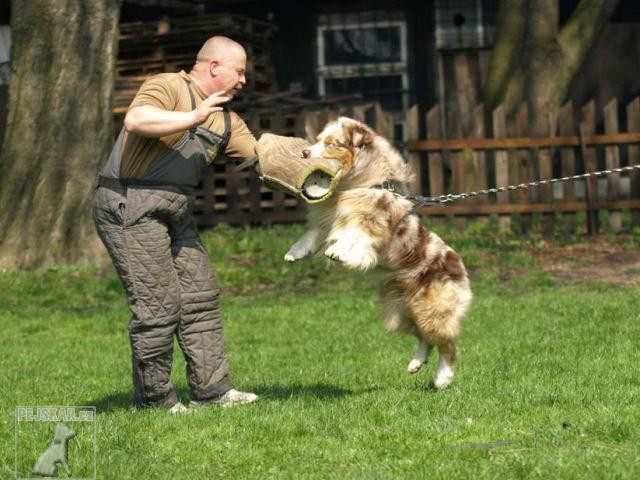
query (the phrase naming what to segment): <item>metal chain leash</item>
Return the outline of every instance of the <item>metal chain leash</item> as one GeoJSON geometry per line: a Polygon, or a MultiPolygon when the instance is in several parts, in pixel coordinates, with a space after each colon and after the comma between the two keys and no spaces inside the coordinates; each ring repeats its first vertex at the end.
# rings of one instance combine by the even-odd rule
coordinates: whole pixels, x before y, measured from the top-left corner
{"type": "Polygon", "coordinates": [[[475,197],[488,194],[530,188],[538,186],[563,182],[607,175],[615,173],[620,173],[636,169],[640,169],[640,164],[635,165],[586,173],[577,175],[555,178],[551,179],[506,186],[456,194],[446,194],[434,197],[414,196],[401,196],[415,203],[414,211],[421,207],[426,205],[431,206],[447,203],[471,197],[475,197]]]}

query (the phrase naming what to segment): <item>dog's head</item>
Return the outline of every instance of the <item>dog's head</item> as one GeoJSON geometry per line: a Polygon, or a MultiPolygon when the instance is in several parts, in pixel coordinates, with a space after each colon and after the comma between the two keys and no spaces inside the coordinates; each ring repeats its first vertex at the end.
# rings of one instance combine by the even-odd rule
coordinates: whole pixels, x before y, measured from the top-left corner
{"type": "Polygon", "coordinates": [[[351,188],[368,187],[387,181],[403,184],[409,181],[411,174],[409,167],[396,150],[391,146],[389,142],[364,123],[345,117],[341,117],[327,124],[317,138],[317,142],[303,152],[304,156],[308,158],[330,158],[339,160],[342,165],[341,179],[340,183],[343,188],[351,188]]]}
{"type": "Polygon", "coordinates": [[[55,428],[54,433],[54,441],[58,443],[66,442],[68,440],[76,436],[76,432],[64,424],[62,423],[58,423],[55,428]]]}

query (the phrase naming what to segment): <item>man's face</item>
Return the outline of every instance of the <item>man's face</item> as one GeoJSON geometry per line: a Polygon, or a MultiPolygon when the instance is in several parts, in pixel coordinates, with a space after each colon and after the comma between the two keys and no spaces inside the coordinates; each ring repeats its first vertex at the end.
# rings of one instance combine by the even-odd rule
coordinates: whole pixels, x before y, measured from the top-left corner
{"type": "Polygon", "coordinates": [[[234,50],[226,55],[221,61],[215,61],[211,63],[210,67],[213,77],[214,91],[224,90],[228,96],[234,96],[241,90],[246,83],[246,79],[245,75],[246,69],[246,54],[240,50],[234,50]]]}

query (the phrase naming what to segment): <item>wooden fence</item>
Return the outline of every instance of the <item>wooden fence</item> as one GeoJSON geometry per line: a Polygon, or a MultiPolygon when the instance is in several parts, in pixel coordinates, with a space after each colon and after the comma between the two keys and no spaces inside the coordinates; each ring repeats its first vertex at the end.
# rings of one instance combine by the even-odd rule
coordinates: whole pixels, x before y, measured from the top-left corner
{"type": "MultiPolygon", "coordinates": [[[[479,190],[631,165],[640,164],[640,98],[636,98],[621,112],[614,98],[598,113],[593,101],[577,109],[570,102],[563,106],[557,119],[549,121],[547,137],[528,137],[527,111],[523,107],[512,121],[508,121],[501,106],[491,113],[493,137],[486,136],[483,106],[478,106],[473,113],[473,134],[468,138],[443,138],[441,106],[437,106],[428,111],[425,118],[427,138],[420,138],[420,120],[417,105],[407,111],[404,121],[405,139],[395,139],[417,175],[412,187],[413,193],[433,196],[479,190]]],[[[520,231],[526,233],[538,222],[545,234],[552,234],[558,227],[567,233],[599,230],[599,212],[607,211],[609,228],[616,233],[626,226],[640,226],[640,169],[595,179],[573,181],[471,198],[436,207],[424,207],[419,213],[433,217],[449,216],[462,226],[468,218],[487,218],[496,215],[501,226],[509,228],[519,225],[520,231]],[[629,219],[629,225],[623,225],[623,219],[629,219]]],[[[304,220],[304,204],[289,195],[264,189],[253,171],[233,172],[233,165],[219,164],[207,174],[195,205],[200,225],[211,225],[222,222],[230,224],[262,224],[276,222],[296,222],[304,220]]],[[[396,119],[376,105],[352,106],[341,111],[314,111],[277,115],[255,115],[245,119],[255,135],[266,132],[313,138],[329,120],[343,114],[363,121],[388,138],[392,138],[396,119]]]]}

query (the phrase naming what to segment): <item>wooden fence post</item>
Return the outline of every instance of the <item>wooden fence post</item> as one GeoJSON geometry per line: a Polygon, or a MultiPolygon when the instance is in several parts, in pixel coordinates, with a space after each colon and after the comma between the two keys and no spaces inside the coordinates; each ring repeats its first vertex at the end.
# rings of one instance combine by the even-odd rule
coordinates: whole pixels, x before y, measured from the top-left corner
{"type": "Polygon", "coordinates": [[[368,106],[359,105],[355,105],[352,110],[352,114],[354,119],[361,122],[366,123],[366,113],[368,106]]]}
{"type": "MultiPolygon", "coordinates": [[[[604,115],[605,133],[611,133],[615,134],[619,133],[618,118],[618,108],[617,99],[614,98],[604,106],[604,115]]],[[[620,174],[616,173],[605,176],[608,185],[607,196],[609,201],[620,200],[620,174]]],[[[620,167],[619,147],[616,145],[606,145],[605,150],[606,169],[613,169],[620,167]]],[[[610,210],[609,223],[611,228],[614,233],[620,232],[622,228],[622,215],[620,210],[610,210]]]]}
{"type": "MultiPolygon", "coordinates": [[[[536,149],[539,171],[539,180],[553,179],[552,150],[548,147],[541,147],[536,149]]],[[[537,119],[537,125],[534,126],[536,134],[543,136],[555,136],[556,126],[556,120],[552,118],[550,112],[548,115],[544,115],[537,119]]],[[[550,204],[554,202],[553,187],[550,185],[538,185],[539,193],[538,198],[543,203],[550,204]]],[[[543,233],[548,236],[553,234],[554,226],[554,213],[542,213],[542,225],[543,233]]]]}
{"type": "Polygon", "coordinates": [[[379,104],[375,102],[365,113],[366,123],[369,125],[379,134],[390,140],[392,139],[390,127],[391,122],[390,122],[379,104]]]}
{"type": "MultiPolygon", "coordinates": [[[[440,151],[430,151],[428,155],[429,196],[439,196],[444,194],[444,176],[442,155],[440,151]]],[[[428,111],[426,116],[427,128],[427,135],[428,139],[441,139],[442,137],[440,105],[436,105],[428,111]]]]}
{"type": "MultiPolygon", "coordinates": [[[[628,104],[626,109],[627,119],[627,132],[640,132],[640,97],[637,97],[628,104]]],[[[640,170],[633,170],[630,174],[630,199],[640,199],[640,170]]],[[[640,164],[640,145],[636,144],[630,144],[628,148],[629,165],[636,165],[640,164]]],[[[640,226],[640,209],[631,209],[632,222],[634,226],[640,226]]]]}
{"type": "MultiPolygon", "coordinates": [[[[516,178],[515,181],[519,183],[526,183],[532,181],[530,161],[530,149],[520,148],[515,153],[516,162],[515,173],[516,178]]],[[[508,132],[510,136],[521,137],[526,137],[528,134],[528,108],[524,103],[517,112],[515,120],[510,121],[508,127],[508,132]]],[[[531,230],[532,224],[532,217],[531,213],[521,213],[520,218],[520,233],[527,233],[531,230]]],[[[530,189],[519,189],[516,195],[517,203],[530,205],[531,201],[531,193],[530,189]]]]}
{"type": "MultiPolygon", "coordinates": [[[[484,190],[488,188],[487,168],[486,154],[483,149],[477,149],[473,151],[473,177],[470,182],[466,182],[467,184],[471,183],[474,191],[484,190]]],[[[484,122],[484,106],[481,104],[474,109],[473,114],[472,136],[475,138],[480,138],[482,139],[486,137],[484,122]]],[[[484,204],[489,203],[489,198],[485,195],[483,196],[475,197],[473,201],[478,204],[484,204]]],[[[479,217],[484,221],[490,220],[488,216],[479,217]]]]}
{"type": "MultiPolygon", "coordinates": [[[[595,101],[592,100],[582,107],[582,119],[580,125],[580,136],[582,157],[585,172],[593,172],[597,171],[597,167],[596,146],[587,147],[585,141],[585,137],[591,135],[595,134],[596,128],[595,101]]],[[[596,235],[599,229],[599,223],[597,207],[596,203],[598,195],[596,177],[588,177],[585,182],[587,209],[587,227],[589,235],[596,235]]]]}
{"type": "Polygon", "coordinates": [[[318,134],[322,128],[319,123],[319,111],[303,111],[304,126],[305,136],[308,141],[314,142],[318,134]]]}
{"type": "MultiPolygon", "coordinates": [[[[409,164],[414,175],[414,178],[410,185],[411,193],[415,195],[422,195],[421,164],[421,152],[409,152],[409,164]]],[[[419,140],[419,112],[418,105],[415,105],[406,112],[406,128],[407,136],[406,140],[419,140]]]]}
{"type": "MultiPolygon", "coordinates": [[[[510,168],[508,154],[506,150],[496,150],[494,153],[495,177],[497,187],[503,187],[509,185],[510,181],[510,177],[509,172],[510,168]]],[[[493,134],[494,138],[506,138],[506,125],[504,108],[501,104],[492,112],[493,134]]],[[[498,217],[499,224],[500,228],[511,229],[511,216],[503,214],[498,217]]],[[[497,204],[509,204],[509,191],[497,193],[497,204]]]]}
{"type": "Polygon", "coordinates": [[[237,220],[232,223],[238,223],[243,224],[247,223],[247,219],[245,218],[240,208],[239,196],[240,186],[238,180],[238,172],[235,171],[235,165],[228,161],[225,165],[224,178],[225,178],[226,204],[226,214],[227,218],[237,220]]]}
{"type": "MultiPolygon", "coordinates": [[[[560,136],[574,136],[573,103],[570,101],[560,108],[559,125],[559,132],[560,136]]],[[[573,147],[564,147],[560,149],[562,165],[562,176],[572,176],[576,174],[575,153],[573,147]]],[[[576,214],[572,212],[563,213],[564,223],[564,232],[567,234],[574,234],[576,229],[576,214]]],[[[563,182],[563,202],[575,202],[576,197],[575,190],[575,181],[563,182]]]]}
{"type": "MultiPolygon", "coordinates": [[[[285,208],[285,194],[282,190],[277,190],[272,192],[273,204],[273,210],[274,218],[279,218],[280,216],[284,216],[285,208]]],[[[284,130],[284,117],[281,115],[275,115],[272,119],[271,129],[274,133],[278,134],[284,130]]]]}

